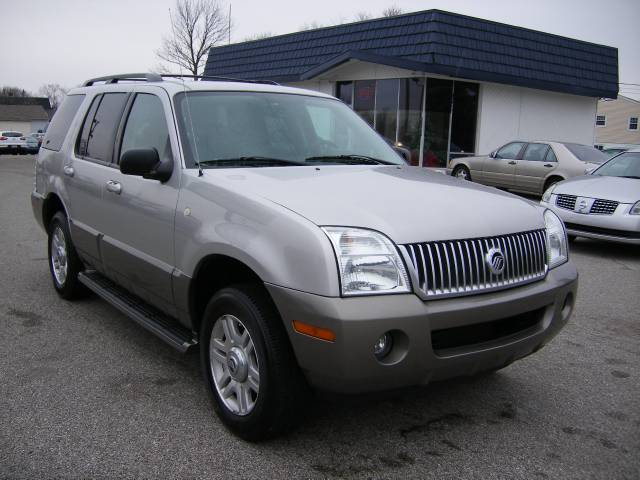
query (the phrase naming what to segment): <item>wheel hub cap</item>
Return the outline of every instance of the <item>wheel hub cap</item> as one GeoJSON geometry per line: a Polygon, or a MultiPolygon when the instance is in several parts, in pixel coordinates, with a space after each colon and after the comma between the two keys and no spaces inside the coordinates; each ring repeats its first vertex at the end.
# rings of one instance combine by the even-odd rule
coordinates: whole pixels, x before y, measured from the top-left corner
{"type": "Polygon", "coordinates": [[[54,277],[59,286],[63,286],[66,280],[68,268],[68,260],[64,233],[60,227],[56,226],[51,238],[51,261],[54,277]]]}
{"type": "Polygon", "coordinates": [[[221,400],[228,409],[235,414],[243,416],[249,414],[255,406],[260,388],[260,375],[257,354],[252,338],[242,321],[232,315],[223,315],[216,320],[212,329],[209,347],[210,366],[213,382],[221,400]]]}

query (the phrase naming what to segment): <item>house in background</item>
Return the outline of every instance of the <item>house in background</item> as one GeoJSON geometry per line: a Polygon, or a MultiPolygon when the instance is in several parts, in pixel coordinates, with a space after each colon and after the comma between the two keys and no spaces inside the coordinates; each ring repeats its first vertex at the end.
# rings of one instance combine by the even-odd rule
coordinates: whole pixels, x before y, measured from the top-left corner
{"type": "Polygon", "coordinates": [[[211,48],[204,75],[273,80],[283,84],[316,90],[336,96],[352,107],[384,137],[411,150],[413,164],[444,168],[450,158],[462,155],[484,154],[512,140],[548,139],[593,145],[597,99],[601,97],[616,98],[618,90],[618,52],[615,48],[438,10],[430,10],[300,32],[253,41],[211,48]]]}
{"type": "Polygon", "coordinates": [[[15,131],[20,132],[26,135],[33,132],[45,131],[53,114],[50,105],[49,99],[45,97],[30,97],[0,96],[0,131],[15,131]]]}
{"type": "Polygon", "coordinates": [[[617,99],[603,99],[598,102],[597,114],[595,123],[596,127],[596,139],[595,143],[598,148],[630,148],[640,146],[640,128],[638,124],[640,117],[640,101],[619,95],[617,99]]]}

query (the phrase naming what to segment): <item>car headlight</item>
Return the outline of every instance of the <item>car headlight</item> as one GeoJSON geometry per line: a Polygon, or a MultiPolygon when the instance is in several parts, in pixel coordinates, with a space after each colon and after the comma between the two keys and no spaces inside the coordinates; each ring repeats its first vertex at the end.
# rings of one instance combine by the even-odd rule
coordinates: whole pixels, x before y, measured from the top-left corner
{"type": "Polygon", "coordinates": [[[543,194],[542,199],[543,202],[548,203],[549,203],[552,194],[554,189],[555,189],[555,185],[553,185],[547,189],[543,194]]]}
{"type": "Polygon", "coordinates": [[[549,268],[553,268],[564,263],[568,260],[568,250],[566,234],[562,220],[552,211],[547,209],[544,213],[544,217],[546,233],[546,240],[547,256],[549,268]]]}
{"type": "Polygon", "coordinates": [[[347,296],[373,294],[404,293],[410,292],[409,280],[404,264],[393,242],[381,233],[365,229],[345,227],[322,227],[332,243],[337,258],[340,279],[342,296],[347,296]]]}
{"type": "Polygon", "coordinates": [[[631,207],[630,212],[631,215],[640,215],[640,201],[638,201],[631,207]]]}

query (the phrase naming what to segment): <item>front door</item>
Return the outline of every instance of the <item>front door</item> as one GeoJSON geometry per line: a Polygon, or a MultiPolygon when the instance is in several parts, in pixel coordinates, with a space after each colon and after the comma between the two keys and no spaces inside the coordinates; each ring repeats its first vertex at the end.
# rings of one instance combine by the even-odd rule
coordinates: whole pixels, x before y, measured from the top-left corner
{"type": "MultiPolygon", "coordinates": [[[[174,167],[174,175],[165,183],[136,176],[122,174],[117,168],[113,170],[108,180],[103,186],[103,195],[110,211],[108,219],[103,225],[104,236],[102,254],[110,275],[116,277],[117,282],[156,306],[162,308],[170,314],[174,314],[171,276],[174,264],[174,218],[179,189],[179,168],[174,167]]],[[[170,108],[169,99],[165,91],[156,87],[138,87],[121,131],[121,141],[116,143],[116,162],[126,150],[140,148],[156,148],[162,162],[174,162],[174,151],[178,152],[176,136],[169,134],[170,108]]]]}
{"type": "Polygon", "coordinates": [[[483,183],[489,185],[506,188],[514,188],[516,184],[515,179],[516,166],[520,157],[523,148],[525,144],[524,142],[512,142],[497,150],[495,154],[486,158],[483,163],[483,183]]]}

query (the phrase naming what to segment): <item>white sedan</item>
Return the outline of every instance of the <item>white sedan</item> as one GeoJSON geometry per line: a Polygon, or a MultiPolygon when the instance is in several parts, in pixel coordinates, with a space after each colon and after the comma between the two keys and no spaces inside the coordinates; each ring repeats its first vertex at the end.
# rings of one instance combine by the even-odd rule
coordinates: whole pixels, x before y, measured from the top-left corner
{"type": "Polygon", "coordinates": [[[558,183],[548,189],[543,195],[541,204],[551,209],[561,217],[564,222],[570,240],[581,237],[635,244],[640,244],[640,149],[635,149],[620,154],[612,158],[589,175],[575,178],[558,183]]]}

